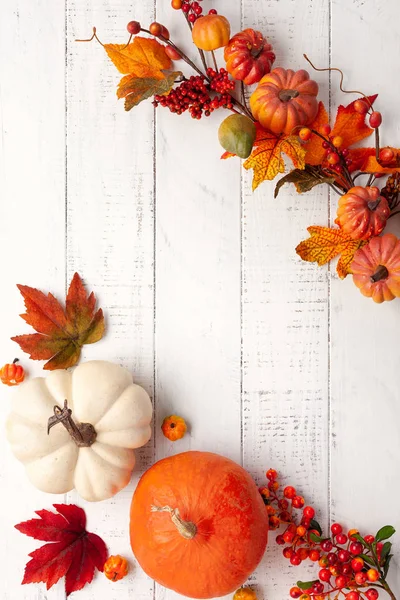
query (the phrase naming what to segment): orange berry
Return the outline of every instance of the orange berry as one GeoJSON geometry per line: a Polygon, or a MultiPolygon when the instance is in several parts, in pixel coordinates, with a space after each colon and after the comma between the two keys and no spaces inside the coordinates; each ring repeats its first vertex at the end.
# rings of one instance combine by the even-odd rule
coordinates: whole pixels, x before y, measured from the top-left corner
{"type": "Polygon", "coordinates": [[[17,364],[18,360],[17,358],[13,363],[4,365],[0,370],[0,381],[4,384],[10,386],[14,386],[18,385],[24,381],[25,377],[25,372],[22,366],[17,364]]]}
{"type": "Polygon", "coordinates": [[[270,516],[269,519],[269,526],[271,530],[275,530],[279,528],[280,525],[280,521],[278,517],[274,516],[270,516]]]}
{"type": "Polygon", "coordinates": [[[332,140],[332,144],[337,148],[340,148],[343,144],[343,138],[339,136],[335,136],[332,140]]]}
{"type": "Polygon", "coordinates": [[[168,45],[168,46],[165,47],[165,51],[167,55],[170,59],[174,61],[181,60],[182,57],[181,56],[173,47],[168,45]]]}
{"type": "Polygon", "coordinates": [[[270,515],[274,515],[276,514],[276,510],[270,505],[269,504],[266,508],[267,510],[267,514],[270,515]]]}
{"type": "Polygon", "coordinates": [[[356,540],[356,538],[352,537],[356,534],[359,534],[359,531],[356,529],[352,529],[348,531],[348,536],[352,541],[356,540]]]}
{"type": "Polygon", "coordinates": [[[327,156],[327,162],[331,165],[337,165],[340,161],[338,154],[334,153],[329,153],[327,156]]]}
{"type": "Polygon", "coordinates": [[[311,598],[309,594],[308,594],[305,593],[300,596],[299,600],[311,600],[311,598]]]}
{"type": "Polygon", "coordinates": [[[174,442],[184,437],[187,430],[187,426],[185,421],[183,418],[176,415],[172,415],[165,418],[162,424],[161,428],[164,435],[169,440],[174,442]]]}
{"type": "Polygon", "coordinates": [[[263,498],[268,499],[270,496],[270,492],[268,488],[266,487],[260,487],[259,490],[259,492],[263,498]]]}
{"type": "Polygon", "coordinates": [[[158,22],[154,22],[150,24],[149,29],[150,33],[155,36],[158,37],[160,34],[161,36],[163,26],[159,23],[158,22]]]}
{"type": "Polygon", "coordinates": [[[368,104],[365,100],[359,99],[354,102],[354,109],[357,113],[361,114],[365,114],[367,113],[369,109],[369,105],[368,104]]]}
{"type": "Polygon", "coordinates": [[[375,569],[372,568],[368,570],[366,574],[367,576],[368,581],[373,582],[375,582],[379,580],[379,572],[375,569]]]}
{"type": "Polygon", "coordinates": [[[312,131],[308,128],[302,128],[299,132],[299,134],[298,134],[301,140],[306,141],[307,141],[311,138],[312,134],[312,131]]]}
{"type": "Polygon", "coordinates": [[[276,481],[269,481],[268,486],[269,489],[273,491],[277,491],[279,488],[279,483],[276,481]]]}
{"type": "Polygon", "coordinates": [[[300,559],[303,560],[307,559],[309,556],[309,550],[306,548],[299,548],[297,551],[297,553],[300,559]]]}
{"type": "Polygon", "coordinates": [[[182,7],[183,1],[181,0],[172,0],[171,3],[172,8],[176,10],[180,10],[182,7]]]}
{"type": "Polygon", "coordinates": [[[141,26],[139,22],[135,21],[130,21],[127,26],[127,30],[131,35],[135,35],[139,33],[141,30],[141,26]]]}
{"type": "Polygon", "coordinates": [[[305,527],[300,525],[300,526],[297,527],[297,534],[299,537],[303,537],[306,534],[307,530],[305,527]]]}
{"type": "Polygon", "coordinates": [[[117,581],[123,579],[127,575],[128,571],[128,564],[127,560],[123,557],[119,555],[109,557],[104,565],[104,573],[107,578],[112,581],[117,581]]]}
{"type": "Polygon", "coordinates": [[[329,124],[325,124],[320,127],[320,133],[325,136],[328,136],[331,132],[331,128],[329,124]]]}
{"type": "Polygon", "coordinates": [[[383,163],[390,163],[395,158],[395,154],[392,148],[387,147],[380,150],[379,157],[380,161],[383,163]]]}

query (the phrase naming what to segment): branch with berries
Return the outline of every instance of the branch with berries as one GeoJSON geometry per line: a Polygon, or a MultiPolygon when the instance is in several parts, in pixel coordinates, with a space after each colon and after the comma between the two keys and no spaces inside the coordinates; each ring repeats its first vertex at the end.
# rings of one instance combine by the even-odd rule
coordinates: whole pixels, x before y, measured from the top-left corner
{"type": "Polygon", "coordinates": [[[298,494],[293,486],[286,486],[281,492],[277,470],[269,469],[266,474],[268,485],[259,489],[268,512],[270,530],[283,530],[276,536],[276,544],[283,546],[283,555],[294,566],[298,566],[307,560],[317,564],[319,568],[318,577],[311,581],[298,581],[296,586],[290,588],[290,598],[302,600],[337,600],[341,598],[348,600],[378,600],[380,590],[385,590],[392,600],[397,600],[387,581],[387,577],[392,556],[391,552],[392,544],[389,540],[396,531],[389,525],[383,527],[374,535],[366,535],[362,537],[357,529],[352,529],[345,533],[343,526],[337,522],[331,525],[329,536],[324,536],[319,524],[315,519],[315,508],[305,505],[305,499],[298,494]]]}
{"type": "Polygon", "coordinates": [[[297,245],[296,252],[303,260],[323,265],[338,257],[337,272],[341,280],[350,274],[363,295],[379,303],[400,297],[400,240],[392,234],[384,233],[388,220],[400,213],[397,209],[400,202],[400,149],[390,146],[381,146],[382,115],[374,106],[377,96],[343,88],[344,73],[338,68],[318,68],[304,55],[313,70],[340,73],[339,88],[343,94],[357,96],[349,105],[339,105],[334,123],[330,125],[328,114],[322,102],[318,100],[319,87],[306,70],[274,68],[275,55],[271,45],[261,32],[248,28],[232,35],[229,20],[212,9],[204,15],[202,0],[171,0],[172,9],[181,13],[199,55],[198,65],[172,40],[166,25],[154,21],[146,29],[137,21],[130,21],[127,26],[129,38],[124,44],[101,44],[95,28],[90,39],[99,41],[122,76],[116,95],[124,100],[128,111],[150,97],[154,107],[167,108],[176,115],[187,113],[195,120],[210,116],[215,110],[224,109],[231,113],[219,125],[218,138],[224,150],[221,158],[238,157],[245,160],[242,167],[253,172],[253,189],[285,172],[288,163],[294,166],[278,182],[275,189],[275,198],[285,184],[292,183],[300,195],[323,183],[339,197],[335,227],[315,225],[308,227],[310,237],[297,245]],[[358,147],[359,143],[374,134],[374,146],[358,147]],[[190,67],[190,74],[174,68],[179,61],[190,67]],[[224,64],[219,67],[216,53],[222,50],[224,64]]]}

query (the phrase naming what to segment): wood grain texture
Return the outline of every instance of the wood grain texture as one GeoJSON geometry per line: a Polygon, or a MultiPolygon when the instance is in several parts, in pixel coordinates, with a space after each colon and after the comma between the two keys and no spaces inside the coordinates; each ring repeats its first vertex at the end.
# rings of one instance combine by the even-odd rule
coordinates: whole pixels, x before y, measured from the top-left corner
{"type": "MultiPolygon", "coordinates": [[[[351,526],[356,525],[365,533],[375,533],[380,526],[390,523],[400,531],[400,518],[397,474],[400,470],[400,395],[397,375],[400,365],[397,328],[400,316],[400,304],[396,301],[377,306],[371,299],[364,298],[353,285],[350,276],[343,284],[333,272],[331,291],[331,390],[332,394],[331,473],[331,501],[332,519],[340,520],[351,526]]],[[[332,7],[332,64],[342,67],[345,72],[345,89],[358,89],[366,93],[380,93],[375,107],[383,113],[383,124],[381,128],[382,145],[400,145],[399,86],[397,78],[400,41],[392,19],[400,12],[397,0],[377,2],[373,0],[358,1],[334,0],[332,7]]],[[[400,565],[397,542],[391,570],[393,590],[398,594],[400,590],[400,565]]],[[[334,105],[354,99],[354,95],[345,97],[338,91],[338,79],[333,75],[332,86],[334,105]]],[[[398,216],[391,219],[389,230],[399,236],[400,232],[398,216]]],[[[335,215],[337,200],[333,196],[331,213],[335,215]]]]}
{"type": "MultiPolygon", "coordinates": [[[[321,524],[325,522],[328,502],[328,351],[329,289],[326,269],[317,269],[311,264],[301,262],[294,250],[299,241],[307,236],[306,227],[312,223],[326,224],[328,217],[328,193],[323,187],[300,197],[293,188],[285,185],[277,199],[273,199],[274,184],[263,183],[254,194],[251,190],[251,174],[243,178],[243,218],[242,222],[243,252],[242,338],[243,342],[243,464],[260,484],[265,482],[265,470],[273,466],[284,475],[283,481],[294,486],[320,509],[321,524]]],[[[329,1],[315,2],[304,0],[294,2],[243,0],[243,25],[263,31],[272,43],[277,56],[276,64],[295,69],[307,67],[301,55],[305,52],[317,62],[327,63],[329,54],[329,1]]],[[[285,598],[299,575],[282,557],[281,549],[272,542],[252,579],[262,598],[285,598]]],[[[328,78],[318,77],[322,98],[328,98],[328,78]]],[[[307,580],[307,572],[303,567],[301,576],[307,580]]]]}

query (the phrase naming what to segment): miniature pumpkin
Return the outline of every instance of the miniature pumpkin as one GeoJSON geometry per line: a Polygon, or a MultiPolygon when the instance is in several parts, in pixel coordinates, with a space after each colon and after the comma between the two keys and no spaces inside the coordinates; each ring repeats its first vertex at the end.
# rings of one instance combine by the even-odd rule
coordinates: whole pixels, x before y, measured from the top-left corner
{"type": "Polygon", "coordinates": [[[176,415],[166,417],[163,421],[161,428],[164,436],[169,440],[174,442],[184,437],[187,430],[187,426],[185,421],[183,418],[176,415]]]}
{"type": "Polygon", "coordinates": [[[260,81],[263,76],[271,71],[272,64],[275,60],[275,55],[272,50],[272,46],[268,43],[261,33],[252,29],[246,29],[232,37],[225,49],[224,56],[226,63],[226,69],[231,74],[234,79],[243,81],[247,85],[251,85],[260,81]]]}
{"type": "Polygon", "coordinates": [[[80,365],[71,372],[60,370],[53,371],[47,378],[35,378],[21,386],[12,398],[12,411],[7,420],[7,436],[13,453],[25,466],[28,477],[35,486],[44,492],[62,494],[75,488],[80,496],[89,501],[99,501],[113,496],[129,483],[135,462],[134,449],[144,445],[151,437],[150,423],[152,415],[151,401],[145,390],[132,382],[132,377],[127,369],[109,362],[91,361],[80,365]]]}
{"type": "Polygon", "coordinates": [[[383,231],[390,213],[390,209],[386,198],[380,195],[380,190],[376,187],[367,187],[355,186],[340,198],[335,223],[339,225],[343,231],[349,235],[354,239],[360,239],[365,240],[378,235],[383,231]]]}
{"type": "Polygon", "coordinates": [[[255,591],[251,588],[246,586],[247,587],[242,587],[238,589],[235,593],[233,597],[233,600],[257,600],[257,595],[255,591]]]}
{"type": "Polygon", "coordinates": [[[386,234],[381,237],[375,237],[370,240],[368,244],[358,250],[355,254],[351,267],[354,283],[360,290],[362,294],[368,297],[372,297],[375,302],[380,303],[392,300],[396,297],[400,297],[400,240],[392,234],[386,234]]]}
{"type": "Polygon", "coordinates": [[[124,578],[128,573],[128,564],[127,560],[123,557],[119,555],[113,555],[108,558],[104,565],[104,573],[107,579],[115,582],[120,580],[124,578]]]}
{"type": "Polygon", "coordinates": [[[219,455],[206,452],[190,451],[166,458],[153,465],[141,478],[133,497],[130,516],[130,533],[132,549],[140,565],[148,575],[162,585],[190,598],[214,598],[233,592],[246,581],[263,556],[268,539],[268,517],[263,501],[253,480],[244,469],[232,461],[219,455]]]}
{"type": "Polygon", "coordinates": [[[295,71],[278,67],[262,78],[258,86],[250,98],[250,106],[253,116],[265,128],[277,135],[282,133],[291,134],[295,128],[311,124],[318,112],[318,103],[317,99],[318,89],[318,84],[309,78],[309,74],[304,70],[295,71]]]}
{"type": "Polygon", "coordinates": [[[192,31],[192,38],[195,45],[200,49],[207,51],[215,50],[228,44],[230,36],[230,25],[228,20],[224,16],[215,14],[210,14],[201,17],[195,21],[192,31]]]}
{"type": "Polygon", "coordinates": [[[23,382],[25,378],[25,372],[23,366],[16,364],[19,362],[16,358],[13,363],[4,365],[0,370],[0,381],[4,384],[10,386],[16,386],[23,382]]]}

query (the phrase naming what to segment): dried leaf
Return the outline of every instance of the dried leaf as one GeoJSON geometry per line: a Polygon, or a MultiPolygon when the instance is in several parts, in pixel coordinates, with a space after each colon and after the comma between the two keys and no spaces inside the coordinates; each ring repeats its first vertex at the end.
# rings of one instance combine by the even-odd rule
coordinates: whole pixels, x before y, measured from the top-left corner
{"type": "Polygon", "coordinates": [[[181,76],[182,72],[172,72],[162,79],[154,78],[139,78],[134,75],[130,74],[122,78],[119,84],[117,92],[118,98],[125,98],[125,110],[129,111],[130,110],[144,100],[156,94],[160,95],[169,93],[173,86],[177,77],[181,76]]]}
{"type": "MultiPolygon", "coordinates": [[[[355,101],[345,107],[341,105],[338,109],[335,123],[330,136],[340,136],[343,140],[343,147],[347,148],[368,137],[373,133],[373,129],[367,126],[365,122],[365,115],[356,112],[354,108],[355,101]]],[[[368,98],[372,105],[378,95],[368,96],[368,98]]]]}
{"type": "Polygon", "coordinates": [[[327,263],[338,255],[341,255],[337,267],[337,271],[340,278],[343,279],[351,272],[350,265],[353,259],[355,252],[367,242],[360,240],[354,240],[339,229],[328,228],[317,226],[312,226],[307,229],[311,237],[303,241],[297,246],[296,251],[299,256],[305,261],[314,262],[321,266],[327,263]]]}
{"type": "Polygon", "coordinates": [[[25,300],[26,313],[20,316],[39,333],[17,336],[11,339],[19,344],[22,350],[30,355],[33,360],[49,360],[44,366],[44,370],[65,369],[70,367],[78,362],[83,345],[98,342],[103,336],[105,328],[102,309],[95,310],[96,300],[93,292],[88,296],[79,274],[75,273],[70,285],[67,296],[65,310],[61,306],[57,299],[51,294],[46,295],[37,289],[21,285],[17,286],[25,300]]]}
{"type": "Polygon", "coordinates": [[[294,183],[298,193],[304,193],[309,191],[318,185],[325,183],[334,183],[335,179],[334,177],[319,176],[310,170],[306,167],[304,170],[297,169],[293,170],[279,180],[275,188],[274,198],[277,197],[282,186],[287,183],[294,183]]]}
{"type": "Polygon", "coordinates": [[[304,159],[305,151],[296,136],[278,137],[266,130],[258,126],[257,131],[257,135],[252,153],[243,165],[246,170],[254,169],[253,186],[253,192],[264,180],[273,180],[278,173],[284,173],[285,165],[282,155],[284,152],[292,161],[294,166],[299,169],[303,169],[305,165],[304,159]]]}
{"type": "Polygon", "coordinates": [[[31,560],[27,563],[22,584],[44,582],[49,590],[61,577],[65,576],[65,589],[67,597],[71,593],[81,589],[93,580],[95,568],[102,572],[108,553],[104,541],[97,535],[86,531],[86,516],[84,510],[75,505],[54,504],[57,514],[46,510],[35,511],[39,518],[20,523],[14,527],[22,533],[41,541],[50,542],[29,554],[31,560]]]}
{"type": "Polygon", "coordinates": [[[164,46],[154,39],[136,36],[133,42],[128,45],[118,44],[105,44],[104,47],[108,55],[119,71],[123,74],[130,74],[140,78],[164,79],[164,75],[162,71],[170,68],[172,63],[170,58],[166,54],[164,46]]]}
{"type": "MultiPolygon", "coordinates": [[[[313,133],[310,139],[304,146],[306,150],[305,161],[307,164],[314,165],[320,165],[322,162],[326,154],[326,150],[322,146],[323,140],[313,133]]],[[[313,123],[308,127],[318,132],[322,125],[329,123],[329,117],[324,105],[321,101],[320,101],[317,115],[313,123]]]]}

